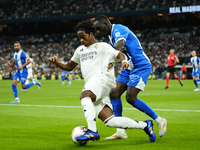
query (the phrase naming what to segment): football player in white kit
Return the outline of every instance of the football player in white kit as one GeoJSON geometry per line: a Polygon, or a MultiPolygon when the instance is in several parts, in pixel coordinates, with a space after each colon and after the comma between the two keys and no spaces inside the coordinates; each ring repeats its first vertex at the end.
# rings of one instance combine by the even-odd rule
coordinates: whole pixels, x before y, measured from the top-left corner
{"type": "Polygon", "coordinates": [[[87,120],[88,128],[87,132],[83,135],[75,139],[79,141],[99,140],[101,135],[97,132],[96,121],[96,116],[104,122],[106,126],[113,127],[118,127],[126,129],[143,129],[148,135],[151,142],[155,142],[155,134],[153,130],[153,124],[151,120],[141,121],[135,121],[131,119],[124,117],[114,117],[112,109],[112,105],[109,99],[109,93],[112,88],[116,86],[114,74],[114,68],[112,64],[120,60],[122,63],[122,69],[132,66],[127,62],[126,56],[123,53],[118,51],[113,48],[108,44],[103,42],[101,43],[97,42],[94,36],[95,30],[94,26],[92,22],[88,20],[80,23],[75,27],[78,37],[83,45],[79,46],[76,50],[73,56],[70,61],[66,64],[61,63],[58,58],[55,56],[48,59],[50,61],[58,67],[64,70],[70,71],[74,69],[80,63],[82,74],[84,78],[85,84],[80,97],[81,102],[86,120],[87,120]],[[109,68],[108,69],[108,65],[113,67],[109,68]]]}

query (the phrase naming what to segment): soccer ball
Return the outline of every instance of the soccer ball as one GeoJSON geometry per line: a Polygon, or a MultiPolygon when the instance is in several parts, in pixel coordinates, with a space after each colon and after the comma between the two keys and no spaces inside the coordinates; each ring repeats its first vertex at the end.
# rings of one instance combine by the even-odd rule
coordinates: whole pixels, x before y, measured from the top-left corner
{"type": "Polygon", "coordinates": [[[76,137],[78,137],[84,134],[85,132],[86,130],[87,132],[87,128],[83,126],[79,126],[73,129],[71,134],[71,138],[74,144],[78,145],[79,146],[83,146],[87,144],[89,142],[87,141],[78,141],[77,142],[76,137]]]}

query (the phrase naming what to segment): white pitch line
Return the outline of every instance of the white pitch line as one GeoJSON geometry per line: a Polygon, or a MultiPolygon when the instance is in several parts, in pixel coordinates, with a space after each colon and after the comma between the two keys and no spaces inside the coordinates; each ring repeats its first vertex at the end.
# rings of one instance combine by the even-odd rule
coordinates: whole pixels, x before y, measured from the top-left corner
{"type": "MultiPolygon", "coordinates": [[[[53,97],[49,98],[29,98],[26,100],[39,99],[53,99],[51,98],[55,99],[60,98],[64,98],[62,97],[53,97]]],[[[13,98],[11,99],[0,99],[0,101],[3,100],[13,100],[13,98]]],[[[79,98],[77,97],[66,97],[69,98],[79,98]]]]}
{"type": "MultiPolygon", "coordinates": [[[[0,106],[17,106],[32,107],[48,107],[63,108],[83,108],[80,106],[63,106],[49,105],[36,105],[22,104],[0,104],[0,106]]],[[[169,112],[167,111],[180,112],[200,112],[200,110],[183,110],[169,109],[154,109],[152,110],[161,111],[165,111],[169,112]]],[[[122,108],[125,109],[137,110],[138,109],[132,108],[122,108]]]]}

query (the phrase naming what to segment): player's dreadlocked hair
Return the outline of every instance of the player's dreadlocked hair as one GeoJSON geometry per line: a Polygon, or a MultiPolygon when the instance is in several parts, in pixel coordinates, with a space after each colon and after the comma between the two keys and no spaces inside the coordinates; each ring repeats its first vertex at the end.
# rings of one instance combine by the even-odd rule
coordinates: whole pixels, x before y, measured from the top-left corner
{"type": "Polygon", "coordinates": [[[73,28],[77,31],[75,32],[77,32],[81,30],[81,31],[85,31],[86,34],[90,34],[92,32],[94,34],[95,34],[95,30],[96,31],[92,21],[88,20],[80,22],[73,28]]]}

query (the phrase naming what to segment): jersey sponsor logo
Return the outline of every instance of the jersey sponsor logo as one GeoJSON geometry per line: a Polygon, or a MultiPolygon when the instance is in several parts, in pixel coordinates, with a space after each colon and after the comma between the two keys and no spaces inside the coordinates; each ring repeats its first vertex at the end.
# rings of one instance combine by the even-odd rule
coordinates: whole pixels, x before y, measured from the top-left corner
{"type": "Polygon", "coordinates": [[[97,51],[90,51],[92,52],[88,52],[80,54],[79,53],[79,57],[82,63],[84,61],[93,59],[96,54],[97,56],[97,51]]]}

